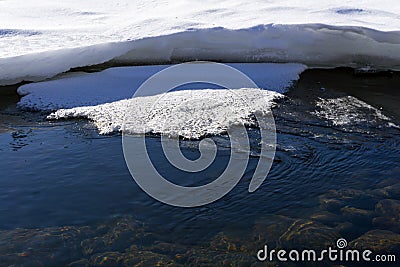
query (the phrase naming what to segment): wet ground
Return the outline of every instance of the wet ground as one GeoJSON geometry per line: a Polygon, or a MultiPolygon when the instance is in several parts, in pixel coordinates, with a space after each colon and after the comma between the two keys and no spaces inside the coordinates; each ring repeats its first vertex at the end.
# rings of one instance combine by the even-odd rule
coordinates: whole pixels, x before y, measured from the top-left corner
{"type": "MultiPolygon", "coordinates": [[[[334,247],[339,237],[347,240],[348,248],[369,249],[376,254],[393,254],[400,258],[400,129],[400,107],[400,73],[356,74],[351,69],[334,70],[311,70],[303,73],[300,80],[274,108],[278,141],[276,156],[271,171],[260,189],[250,195],[247,190],[249,181],[258,161],[258,133],[256,129],[248,129],[253,153],[245,175],[237,187],[221,200],[203,207],[186,209],[167,206],[149,198],[132,180],[124,161],[120,135],[100,136],[92,124],[86,120],[45,121],[45,114],[27,112],[16,109],[18,98],[13,87],[0,89],[0,149],[2,157],[0,163],[0,266],[182,266],[298,266],[300,263],[258,262],[256,252],[267,244],[269,248],[299,249],[303,248],[320,250],[329,246],[334,247]]],[[[226,151],[229,144],[227,136],[213,137],[220,145],[217,163],[207,172],[197,176],[190,176],[170,170],[165,162],[165,170],[176,183],[192,184],[208,182],[222,171],[229,156],[226,151]]],[[[150,136],[147,143],[153,159],[162,165],[165,159],[159,155],[160,138],[150,136]]],[[[181,141],[184,155],[196,155],[198,141],[181,141]]],[[[332,262],[304,263],[313,266],[356,265],[355,262],[332,262]]],[[[391,266],[387,262],[380,265],[375,262],[370,266],[391,266]]]]}

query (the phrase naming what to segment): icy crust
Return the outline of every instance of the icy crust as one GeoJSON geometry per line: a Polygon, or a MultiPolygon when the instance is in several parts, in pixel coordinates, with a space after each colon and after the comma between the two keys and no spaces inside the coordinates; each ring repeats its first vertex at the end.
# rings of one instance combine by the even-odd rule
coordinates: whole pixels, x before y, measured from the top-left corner
{"type": "Polygon", "coordinates": [[[319,98],[316,104],[316,110],[312,113],[315,115],[330,122],[333,126],[340,126],[369,125],[371,126],[385,124],[386,126],[399,128],[400,127],[391,122],[390,118],[384,115],[381,111],[370,105],[352,96],[345,96],[343,97],[327,99],[319,98]]]}
{"type": "Polygon", "coordinates": [[[227,62],[296,62],[305,64],[311,67],[328,67],[347,66],[357,68],[389,69],[400,70],[400,31],[384,32],[361,27],[331,26],[320,24],[288,25],[269,24],[234,30],[220,27],[205,29],[192,29],[168,35],[162,35],[134,40],[100,44],[83,47],[56,50],[5,58],[0,58],[0,85],[17,83],[24,80],[31,81],[38,81],[55,76],[72,68],[93,65],[111,61],[111,64],[152,64],[203,60],[227,62]]]}
{"type": "MultiPolygon", "coordinates": [[[[42,82],[27,84],[19,87],[18,92],[23,97],[18,104],[19,108],[44,111],[52,111],[63,108],[71,108],[81,106],[91,106],[131,98],[139,86],[147,79],[156,73],[168,67],[168,65],[155,65],[153,66],[142,66],[110,68],[100,72],[88,74],[77,74],[77,76],[42,82]]],[[[300,73],[306,69],[306,66],[301,64],[274,64],[262,63],[258,64],[252,63],[243,64],[227,64],[237,69],[247,75],[251,79],[261,88],[272,91],[285,92],[292,82],[298,79],[300,73]]]]}
{"type": "Polygon", "coordinates": [[[253,114],[257,117],[264,116],[272,116],[270,109],[273,105],[273,100],[283,95],[276,92],[252,88],[232,89],[208,89],[175,91],[160,95],[137,97],[96,106],[62,109],[50,114],[47,119],[84,118],[92,120],[102,135],[123,130],[126,134],[143,134],[147,133],[164,134],[174,137],[181,137],[193,139],[197,139],[203,136],[220,134],[226,132],[229,127],[236,125],[255,125],[253,114]]]}

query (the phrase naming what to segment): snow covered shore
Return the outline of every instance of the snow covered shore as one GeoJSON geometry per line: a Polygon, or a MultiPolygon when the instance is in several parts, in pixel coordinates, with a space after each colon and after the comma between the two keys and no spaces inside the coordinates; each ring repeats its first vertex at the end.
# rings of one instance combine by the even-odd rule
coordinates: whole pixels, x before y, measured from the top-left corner
{"type": "Polygon", "coordinates": [[[327,2],[308,0],[299,2],[294,0],[282,1],[217,1],[213,0],[199,1],[178,0],[160,1],[141,0],[137,1],[82,1],[72,0],[59,2],[49,1],[14,1],[6,0],[0,2],[0,85],[17,83],[24,80],[37,81],[52,77],[73,68],[103,63],[110,61],[116,64],[149,64],[199,60],[231,62],[293,62],[306,64],[310,67],[334,67],[338,66],[363,67],[400,70],[400,6],[396,0],[372,1],[341,1],[335,0],[327,2]]]}

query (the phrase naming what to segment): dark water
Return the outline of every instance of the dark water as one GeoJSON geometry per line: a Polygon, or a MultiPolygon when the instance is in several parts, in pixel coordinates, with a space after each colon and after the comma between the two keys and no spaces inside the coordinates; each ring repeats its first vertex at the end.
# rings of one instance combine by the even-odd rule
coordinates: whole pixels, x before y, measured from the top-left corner
{"type": "MultiPolygon", "coordinates": [[[[20,111],[14,107],[18,99],[12,91],[3,92],[1,104],[0,160],[0,230],[0,262],[51,266],[64,265],[81,259],[81,264],[104,265],[111,263],[130,266],[131,244],[143,252],[140,266],[154,266],[151,260],[173,264],[210,265],[223,263],[249,266],[257,261],[254,253],[266,243],[289,247],[301,243],[312,247],[326,245],[323,240],[332,237],[330,242],[334,245],[337,237],[346,238],[349,243],[370,231],[378,229],[388,231],[373,240],[396,238],[400,232],[399,212],[400,160],[400,130],[393,125],[400,125],[400,95],[396,88],[400,82],[400,75],[396,73],[371,76],[355,75],[349,70],[315,70],[304,73],[301,79],[287,95],[274,109],[277,130],[278,146],[273,166],[266,180],[255,193],[247,193],[248,185],[258,160],[258,129],[248,129],[254,156],[250,160],[246,173],[237,187],[219,201],[200,208],[176,208],[159,203],[143,192],[131,178],[123,157],[120,135],[100,136],[90,122],[83,120],[52,122],[44,120],[45,115],[20,111]],[[335,100],[351,95],[380,110],[391,122],[376,115],[373,109],[358,106],[353,107],[351,102],[333,105],[334,120],[316,114],[325,108],[317,105],[322,99],[335,100]],[[295,226],[300,220],[315,223],[316,227],[306,230],[302,239],[287,237],[288,231],[303,231],[295,226]],[[87,244],[97,244],[98,239],[109,240],[109,235],[113,236],[111,244],[104,241],[98,249],[87,250],[87,244]],[[347,124],[333,123],[344,119],[338,115],[344,109],[353,119],[347,124]],[[137,240],[126,237],[143,231],[147,233],[137,240]],[[380,208],[384,199],[394,201],[389,208],[380,208]],[[58,235],[62,237],[63,246],[55,246],[58,235]],[[48,232],[56,240],[43,238],[48,232]],[[64,231],[78,233],[65,237],[64,231]],[[114,225],[124,225],[121,230],[114,225]],[[141,226],[131,227],[134,222],[141,226]],[[159,244],[167,244],[161,249],[159,244]]],[[[218,161],[203,175],[191,175],[170,171],[166,162],[164,170],[177,183],[194,185],[208,182],[222,172],[228,158],[229,139],[224,136],[213,137],[220,146],[218,161]]],[[[158,137],[147,137],[148,145],[152,159],[163,165],[165,161],[160,152],[160,141],[158,137]]],[[[196,157],[198,141],[182,141],[181,146],[184,154],[196,157]]],[[[395,239],[392,246],[375,249],[385,253],[398,253],[400,239],[395,239]]]]}

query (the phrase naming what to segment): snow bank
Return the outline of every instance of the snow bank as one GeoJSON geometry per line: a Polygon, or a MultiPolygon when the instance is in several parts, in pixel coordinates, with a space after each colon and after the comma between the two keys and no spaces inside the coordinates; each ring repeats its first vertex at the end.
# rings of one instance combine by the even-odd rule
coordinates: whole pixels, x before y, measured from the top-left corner
{"type": "Polygon", "coordinates": [[[221,134],[234,125],[252,125],[251,115],[258,114],[257,116],[268,115],[274,99],[283,95],[270,91],[251,88],[247,89],[237,89],[233,90],[223,89],[184,90],[171,92],[161,95],[138,97],[91,107],[79,107],[71,109],[61,109],[49,115],[47,119],[76,118],[87,118],[93,120],[102,135],[123,129],[124,133],[137,134],[154,133],[165,134],[171,137],[181,137],[197,139],[203,136],[221,134]]]}
{"type": "Polygon", "coordinates": [[[274,25],[270,24],[239,30],[231,30],[223,28],[197,29],[169,35],[116,43],[109,43],[84,47],[59,50],[26,55],[17,57],[0,59],[0,84],[10,84],[19,82],[23,80],[37,81],[52,77],[71,68],[92,65],[111,61],[111,64],[151,64],[203,60],[227,62],[296,62],[305,64],[311,67],[325,67],[348,66],[357,68],[366,67],[378,69],[391,69],[400,70],[400,32],[381,32],[365,28],[353,27],[338,27],[323,25],[274,25]]]}
{"type": "Polygon", "coordinates": [[[400,6],[396,0],[370,0],[330,1],[298,0],[278,1],[207,0],[196,2],[187,0],[165,1],[140,0],[136,1],[121,0],[117,1],[83,1],[73,0],[58,2],[44,0],[39,2],[32,0],[19,1],[5,0],[0,2],[0,84],[10,84],[25,80],[39,81],[65,71],[71,68],[102,63],[111,60],[115,63],[143,64],[166,63],[197,59],[230,62],[298,62],[313,66],[333,67],[344,66],[400,69],[400,6]]]}
{"type": "MultiPolygon", "coordinates": [[[[22,109],[40,110],[45,111],[84,106],[92,106],[124,99],[131,98],[139,86],[147,79],[154,74],[169,66],[165,65],[156,65],[152,66],[139,66],[110,68],[100,72],[88,74],[78,74],[77,76],[23,85],[17,90],[20,95],[24,96],[18,104],[22,109]]],[[[284,92],[293,82],[299,78],[299,74],[306,69],[305,65],[299,64],[243,63],[245,64],[234,63],[229,65],[237,69],[247,75],[260,87],[271,91],[284,92]]],[[[194,85],[188,85],[186,89],[190,88],[194,85]]]]}

